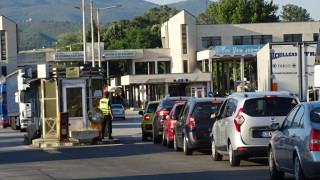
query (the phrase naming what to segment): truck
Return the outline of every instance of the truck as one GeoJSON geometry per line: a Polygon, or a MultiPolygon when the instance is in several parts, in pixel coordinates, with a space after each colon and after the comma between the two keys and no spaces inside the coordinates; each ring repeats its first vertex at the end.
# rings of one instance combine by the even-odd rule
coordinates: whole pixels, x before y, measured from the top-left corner
{"type": "Polygon", "coordinates": [[[315,65],[314,67],[317,42],[276,42],[274,43],[270,43],[264,46],[257,54],[257,71],[258,91],[286,91],[291,93],[295,95],[302,101],[309,101],[314,99],[314,73],[315,65]]]}
{"type": "Polygon", "coordinates": [[[20,129],[20,131],[25,131],[29,122],[31,121],[31,103],[27,100],[31,98],[28,97],[29,85],[23,83],[24,70],[20,69],[6,76],[4,81],[0,83],[1,99],[0,109],[1,113],[1,123],[4,129],[10,125],[13,130],[20,129]]]}
{"type": "Polygon", "coordinates": [[[314,67],[314,97],[315,97],[314,99],[318,101],[320,100],[320,34],[319,32],[318,38],[316,50],[315,62],[314,67]]]}

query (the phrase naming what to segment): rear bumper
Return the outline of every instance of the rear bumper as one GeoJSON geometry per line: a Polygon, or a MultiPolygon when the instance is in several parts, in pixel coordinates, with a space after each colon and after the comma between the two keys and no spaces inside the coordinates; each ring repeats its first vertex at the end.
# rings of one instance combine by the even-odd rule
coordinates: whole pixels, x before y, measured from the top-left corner
{"type": "Polygon", "coordinates": [[[1,123],[3,125],[9,125],[10,124],[9,120],[2,120],[1,123]]]}
{"type": "Polygon", "coordinates": [[[144,133],[148,133],[152,134],[152,124],[147,124],[143,123],[145,124],[141,124],[142,132],[144,133]]]}
{"type": "Polygon", "coordinates": [[[174,130],[170,128],[168,130],[169,137],[169,141],[174,141],[174,130]]]}
{"type": "Polygon", "coordinates": [[[245,147],[239,147],[235,150],[234,151],[235,155],[243,156],[258,157],[267,157],[268,153],[267,152],[267,146],[261,146],[255,147],[251,146],[249,147],[243,146],[245,147]]]}
{"type": "Polygon", "coordinates": [[[202,139],[198,139],[196,138],[195,140],[192,133],[188,133],[188,146],[193,149],[211,149],[211,139],[209,138],[202,139]]]}

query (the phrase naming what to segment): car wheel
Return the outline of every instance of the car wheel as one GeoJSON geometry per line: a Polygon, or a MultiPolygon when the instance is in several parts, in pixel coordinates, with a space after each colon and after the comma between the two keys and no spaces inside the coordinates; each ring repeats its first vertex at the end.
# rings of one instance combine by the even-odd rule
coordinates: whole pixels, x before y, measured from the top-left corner
{"type": "Polygon", "coordinates": [[[152,139],[154,144],[158,144],[162,141],[161,140],[157,134],[155,130],[153,130],[153,132],[152,139]]]}
{"type": "Polygon", "coordinates": [[[212,155],[213,161],[221,161],[223,156],[216,151],[216,147],[215,142],[212,138],[212,155]]]}
{"type": "Polygon", "coordinates": [[[170,141],[169,134],[167,134],[167,146],[168,148],[172,148],[173,146],[173,141],[170,141]]]}
{"type": "Polygon", "coordinates": [[[148,135],[145,133],[143,133],[142,136],[142,141],[148,141],[148,135]]]}
{"type": "Polygon", "coordinates": [[[175,134],[174,136],[174,151],[176,152],[181,151],[181,149],[178,145],[177,140],[175,134]]]}
{"type": "Polygon", "coordinates": [[[296,154],[294,161],[294,179],[297,180],[302,180],[306,179],[305,177],[302,169],[301,166],[298,156],[296,154]]]}
{"type": "Polygon", "coordinates": [[[239,166],[240,164],[240,160],[239,156],[238,156],[234,154],[234,150],[232,150],[232,145],[233,144],[229,143],[228,150],[229,158],[229,162],[231,166],[239,166]]]}
{"type": "Polygon", "coordinates": [[[184,142],[183,146],[184,154],[187,155],[192,155],[192,149],[188,147],[187,141],[185,136],[184,138],[184,142]]]}
{"type": "Polygon", "coordinates": [[[272,149],[271,148],[268,156],[269,166],[269,170],[270,178],[273,180],[283,179],[284,175],[284,172],[283,171],[279,171],[277,168],[276,164],[275,163],[274,157],[272,149]]]}
{"type": "Polygon", "coordinates": [[[166,138],[163,136],[165,136],[163,131],[162,144],[164,146],[168,145],[167,144],[166,138]]]}

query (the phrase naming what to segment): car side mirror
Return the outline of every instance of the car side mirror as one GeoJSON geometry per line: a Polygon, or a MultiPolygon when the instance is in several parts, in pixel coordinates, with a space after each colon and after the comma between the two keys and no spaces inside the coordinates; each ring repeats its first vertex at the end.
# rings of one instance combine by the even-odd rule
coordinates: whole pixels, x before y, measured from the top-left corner
{"type": "Polygon", "coordinates": [[[278,123],[272,123],[269,127],[269,129],[276,130],[280,130],[281,128],[280,124],[278,123]]]}
{"type": "Polygon", "coordinates": [[[138,113],[139,115],[143,115],[144,114],[143,111],[139,111],[138,113]]]}

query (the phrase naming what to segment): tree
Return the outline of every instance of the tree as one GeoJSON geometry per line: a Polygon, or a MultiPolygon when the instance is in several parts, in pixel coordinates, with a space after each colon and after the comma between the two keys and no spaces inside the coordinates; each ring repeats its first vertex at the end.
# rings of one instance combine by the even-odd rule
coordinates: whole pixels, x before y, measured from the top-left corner
{"type": "Polygon", "coordinates": [[[64,51],[70,50],[70,45],[72,48],[72,50],[81,50],[82,45],[82,41],[83,37],[82,36],[82,32],[71,32],[73,33],[68,33],[59,35],[58,38],[58,42],[57,46],[59,49],[66,50],[64,51]]]}
{"type": "Polygon", "coordinates": [[[273,22],[278,22],[280,17],[275,14],[278,9],[278,5],[274,5],[272,0],[268,3],[263,0],[218,0],[217,2],[213,2],[209,5],[209,9],[211,17],[219,24],[227,24],[246,23],[250,23],[273,22]]]}
{"type": "Polygon", "coordinates": [[[310,16],[310,15],[305,8],[304,10],[303,8],[296,5],[290,4],[286,4],[288,5],[282,6],[282,11],[280,17],[282,18],[284,22],[294,22],[309,21],[313,21],[313,20],[310,16]]]}
{"type": "Polygon", "coordinates": [[[211,16],[209,9],[208,8],[204,14],[204,12],[199,14],[198,15],[196,19],[196,23],[199,24],[217,24],[216,20],[211,16]]]}

